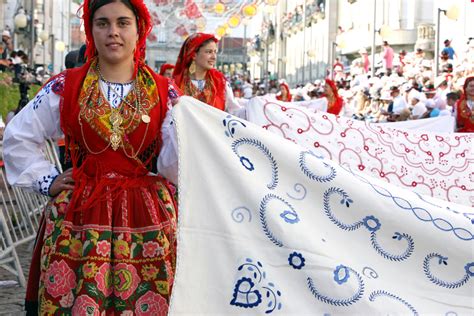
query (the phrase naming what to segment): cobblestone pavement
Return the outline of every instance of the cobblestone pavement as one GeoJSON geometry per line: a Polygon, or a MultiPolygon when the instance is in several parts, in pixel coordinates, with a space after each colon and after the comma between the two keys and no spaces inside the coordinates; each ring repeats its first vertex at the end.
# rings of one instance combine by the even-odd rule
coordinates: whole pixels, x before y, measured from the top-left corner
{"type": "MultiPolygon", "coordinates": [[[[17,283],[13,284],[8,284],[14,282],[8,282],[16,279],[11,273],[0,267],[0,315],[25,315],[24,308],[24,301],[26,289],[18,285],[17,283]]],[[[18,255],[21,262],[25,277],[27,280],[31,259],[33,241],[22,245],[17,248],[18,255]]]]}

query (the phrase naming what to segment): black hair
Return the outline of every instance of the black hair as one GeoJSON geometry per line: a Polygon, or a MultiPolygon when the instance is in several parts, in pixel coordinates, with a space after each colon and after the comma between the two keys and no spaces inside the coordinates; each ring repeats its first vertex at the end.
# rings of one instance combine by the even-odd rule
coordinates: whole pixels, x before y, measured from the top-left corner
{"type": "Polygon", "coordinates": [[[451,92],[447,94],[446,97],[447,99],[451,99],[455,101],[458,101],[456,100],[460,99],[460,95],[458,93],[454,92],[451,92]]]}
{"type": "Polygon", "coordinates": [[[135,16],[137,21],[137,26],[138,24],[138,15],[135,8],[131,3],[129,0],[93,0],[89,3],[90,15],[90,25],[92,25],[94,15],[97,10],[103,6],[111,3],[120,2],[124,4],[127,7],[133,12],[135,16]]]}
{"type": "Polygon", "coordinates": [[[68,69],[76,67],[77,63],[78,56],[79,52],[78,50],[72,50],[74,51],[70,51],[65,57],[65,65],[66,69],[68,69]]]}
{"type": "Polygon", "coordinates": [[[86,51],[86,44],[84,44],[80,47],[77,61],[77,66],[82,66],[86,61],[85,53],[86,51]]]}

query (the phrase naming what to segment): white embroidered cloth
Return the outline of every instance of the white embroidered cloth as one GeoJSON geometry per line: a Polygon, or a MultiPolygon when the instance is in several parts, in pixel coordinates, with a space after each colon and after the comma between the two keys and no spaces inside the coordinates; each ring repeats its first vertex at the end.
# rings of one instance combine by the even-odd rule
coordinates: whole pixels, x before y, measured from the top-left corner
{"type": "Polygon", "coordinates": [[[429,197],[424,197],[379,180],[345,170],[332,161],[320,158],[305,148],[285,140],[254,125],[204,105],[188,97],[182,97],[173,114],[178,131],[180,166],[178,252],[177,267],[169,315],[329,315],[350,314],[371,315],[381,313],[457,315],[473,314],[474,259],[473,254],[473,210],[465,207],[429,197]]]}
{"type": "Polygon", "coordinates": [[[263,98],[253,98],[247,106],[247,119],[252,122],[268,130],[309,149],[315,154],[334,161],[343,166],[352,170],[359,170],[366,174],[418,193],[469,206],[474,206],[474,138],[473,134],[447,133],[433,133],[424,131],[389,128],[390,124],[371,124],[299,107],[294,103],[284,103],[263,98]]]}

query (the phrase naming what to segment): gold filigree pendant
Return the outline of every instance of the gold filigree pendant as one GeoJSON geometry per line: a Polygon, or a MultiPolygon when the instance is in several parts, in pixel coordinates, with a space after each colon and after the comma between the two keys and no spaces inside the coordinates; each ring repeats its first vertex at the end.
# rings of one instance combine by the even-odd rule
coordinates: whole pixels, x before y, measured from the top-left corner
{"type": "Polygon", "coordinates": [[[121,136],[118,132],[114,131],[113,131],[110,137],[110,143],[113,150],[115,151],[119,148],[121,141],[121,136]]]}

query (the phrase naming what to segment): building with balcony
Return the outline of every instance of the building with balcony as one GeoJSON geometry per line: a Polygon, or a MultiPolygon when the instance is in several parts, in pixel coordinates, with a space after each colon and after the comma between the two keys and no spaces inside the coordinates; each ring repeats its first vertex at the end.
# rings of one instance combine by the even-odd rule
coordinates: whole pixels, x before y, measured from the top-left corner
{"type": "Polygon", "coordinates": [[[280,78],[285,78],[292,86],[326,77],[331,70],[335,56],[340,57],[347,66],[355,59],[360,57],[359,50],[365,48],[370,56],[374,47],[376,65],[380,58],[383,40],[388,41],[396,53],[403,49],[407,51],[414,51],[415,47],[423,48],[427,53],[427,57],[434,56],[438,9],[446,9],[455,3],[459,9],[459,15],[456,21],[449,19],[446,14],[440,13],[440,44],[445,39],[452,39],[452,45],[461,52],[465,49],[469,38],[474,36],[474,19],[468,19],[474,15],[474,3],[469,0],[444,1],[440,0],[421,0],[417,1],[405,0],[297,0],[293,1],[281,1],[274,7],[266,6],[260,7],[259,13],[262,24],[261,32],[258,36],[260,44],[258,49],[253,48],[249,50],[252,75],[256,79],[269,72],[280,78]],[[274,35],[268,29],[274,28],[274,35]]]}

